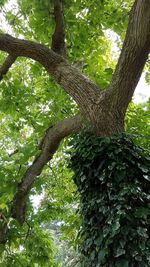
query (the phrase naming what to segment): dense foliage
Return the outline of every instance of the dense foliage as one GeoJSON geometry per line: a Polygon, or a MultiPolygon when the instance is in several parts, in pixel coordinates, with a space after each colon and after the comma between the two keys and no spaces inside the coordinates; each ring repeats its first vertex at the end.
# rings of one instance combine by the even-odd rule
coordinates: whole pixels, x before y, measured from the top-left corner
{"type": "Polygon", "coordinates": [[[135,142],[143,147],[147,149],[150,149],[150,141],[149,143],[150,137],[150,125],[149,121],[150,107],[150,100],[148,100],[147,103],[139,104],[137,104],[131,103],[128,109],[127,115],[126,118],[126,131],[131,134],[132,134],[135,142]]]}
{"type": "Polygon", "coordinates": [[[81,259],[81,266],[90,267],[102,266],[117,267],[146,267],[150,265],[150,201],[149,197],[150,191],[150,159],[148,156],[148,151],[141,148],[135,145],[130,137],[125,135],[104,138],[89,136],[84,133],[78,137],[74,146],[74,154],[71,159],[71,166],[75,172],[74,179],[81,196],[81,205],[80,210],[82,218],[82,228],[80,232],[82,258],[81,259]]]}
{"type": "MultiPolygon", "coordinates": [[[[79,194],[77,190],[80,186],[76,180],[77,187],[72,180],[73,172],[67,168],[69,157],[66,151],[69,146],[68,140],[64,141],[51,162],[46,165],[42,173],[35,182],[30,194],[25,225],[21,226],[10,216],[13,198],[18,184],[25,172],[39,153],[38,146],[43,135],[47,128],[67,117],[76,114],[79,110],[76,104],[41,66],[40,64],[30,59],[18,58],[1,82],[0,101],[0,119],[1,123],[0,132],[0,216],[4,214],[5,218],[0,218],[0,231],[5,223],[9,226],[8,241],[6,245],[0,245],[0,267],[18,267],[46,266],[50,267],[79,265],[80,259],[76,251],[79,241],[77,234],[80,227],[80,217],[77,212],[79,207],[79,194]],[[36,203],[38,197],[42,199],[40,205],[36,203]]],[[[103,89],[107,87],[112,77],[128,21],[128,16],[133,0],[105,0],[76,0],[64,1],[64,7],[66,31],[66,40],[68,51],[69,61],[80,69],[103,89]]],[[[2,23],[0,30],[9,33],[14,36],[40,42],[50,47],[51,39],[55,26],[52,0],[25,0],[11,1],[1,0],[0,4],[2,23]]],[[[150,102],[140,105],[131,104],[126,119],[126,128],[128,132],[135,134],[134,139],[136,143],[140,144],[146,148],[150,148],[149,137],[150,126],[149,122],[150,102]]],[[[127,147],[121,143],[121,147],[117,147],[121,141],[105,139],[103,143],[114,142],[114,146],[122,151],[127,147]]],[[[104,161],[102,168],[115,164],[118,154],[112,155],[112,163],[104,161]]],[[[147,203],[144,209],[140,209],[145,223],[150,215],[146,213],[147,203]]],[[[0,59],[2,63],[6,57],[6,53],[0,52],[0,59]]],[[[98,256],[104,259],[108,257],[107,250],[98,256]]],[[[146,68],[147,76],[147,82],[150,82],[148,68],[149,61],[146,68]]],[[[123,156],[132,156],[135,148],[123,156]]],[[[144,231],[143,246],[148,242],[144,231]]],[[[123,181],[118,179],[118,191],[123,181]]],[[[108,207],[103,213],[103,217],[108,215],[108,207]]],[[[111,218],[115,224],[117,218],[115,214],[111,218]]],[[[108,239],[112,242],[113,238],[108,231],[108,239]]],[[[130,195],[131,182],[130,186],[125,194],[130,195]]],[[[91,155],[96,156],[95,150],[91,150],[91,155]]],[[[119,229],[111,233],[118,234],[119,229]]],[[[117,171],[124,173],[124,168],[117,171]]],[[[118,216],[126,216],[126,208],[123,215],[118,216]]],[[[116,164],[111,171],[111,174],[115,169],[116,164]]],[[[101,147],[98,143],[97,151],[101,147]]],[[[138,165],[139,171],[142,175],[141,169],[138,165]]],[[[133,189],[137,186],[133,182],[133,189]]],[[[100,204],[96,203],[95,209],[100,204]]],[[[90,257],[95,257],[94,252],[90,257]]],[[[105,156],[109,158],[108,152],[105,156]]],[[[125,249],[121,247],[122,253],[125,249]]],[[[83,150],[86,151],[86,144],[83,150]]],[[[113,207],[116,213],[117,208],[113,207]]],[[[135,234],[140,235],[136,230],[135,234]]],[[[139,217],[139,222],[143,219],[139,217]]]]}

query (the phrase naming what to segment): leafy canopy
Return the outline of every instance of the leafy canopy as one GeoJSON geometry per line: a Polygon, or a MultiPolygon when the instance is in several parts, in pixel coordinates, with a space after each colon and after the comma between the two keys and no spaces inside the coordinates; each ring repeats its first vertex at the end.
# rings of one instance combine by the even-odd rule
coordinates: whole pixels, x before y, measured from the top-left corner
{"type": "MultiPolygon", "coordinates": [[[[28,220],[21,228],[14,219],[10,218],[11,205],[16,188],[24,173],[38,153],[37,146],[46,129],[56,122],[76,113],[78,109],[76,105],[72,100],[54,81],[39,64],[28,59],[19,58],[1,82],[0,101],[0,118],[1,122],[0,137],[0,210],[5,216],[10,228],[9,237],[9,242],[5,248],[2,244],[0,248],[1,255],[0,266],[35,266],[35,262],[40,266],[57,266],[59,261],[60,266],[68,256],[58,257],[54,247],[51,230],[51,222],[61,222],[61,226],[55,228],[63,231],[62,237],[66,241],[65,246],[76,246],[75,240],[80,226],[80,218],[75,212],[78,206],[79,200],[76,187],[72,181],[72,172],[67,168],[68,156],[65,152],[69,141],[64,141],[50,165],[46,166],[42,174],[37,180],[32,190],[28,205],[28,220]],[[31,197],[42,194],[46,197],[40,208],[36,210],[31,197]]],[[[103,88],[107,87],[111,79],[117,58],[112,52],[113,44],[107,33],[117,32],[116,42],[119,47],[124,37],[127,24],[129,11],[133,1],[111,0],[102,1],[64,0],[64,7],[66,30],[66,39],[70,62],[81,68],[83,72],[103,88]]],[[[55,27],[52,1],[44,0],[35,1],[19,0],[8,5],[9,1],[0,0],[1,13],[4,17],[8,28],[14,36],[37,41],[50,46],[52,35],[55,27]]],[[[149,134],[149,128],[145,126],[148,120],[149,104],[136,106],[132,104],[129,110],[127,118],[127,130],[137,134],[136,139],[146,147],[148,146],[147,138],[149,134]]],[[[4,61],[6,54],[0,53],[0,62],[4,61]]],[[[1,31],[5,28],[3,23],[1,31]]],[[[149,77],[147,73],[147,82],[149,77]]]]}

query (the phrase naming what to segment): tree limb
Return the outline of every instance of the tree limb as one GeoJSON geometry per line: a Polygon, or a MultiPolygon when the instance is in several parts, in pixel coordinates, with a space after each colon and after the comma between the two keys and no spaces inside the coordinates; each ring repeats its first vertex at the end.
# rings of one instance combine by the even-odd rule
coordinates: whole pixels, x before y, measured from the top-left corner
{"type": "Polygon", "coordinates": [[[118,109],[119,113],[124,117],[127,107],[132,98],[134,91],[139,80],[150,51],[150,0],[136,0],[132,8],[129,19],[129,23],[125,39],[115,72],[113,76],[112,82],[110,87],[113,95],[112,102],[113,107],[118,109]]]}
{"type": "Polygon", "coordinates": [[[12,55],[14,54],[9,54],[6,59],[2,66],[0,66],[0,82],[2,80],[3,76],[4,75],[8,72],[10,68],[15,61],[16,60],[16,56],[12,55]]]}
{"type": "Polygon", "coordinates": [[[69,135],[77,132],[82,128],[83,124],[82,120],[80,116],[75,116],[73,117],[65,120],[52,127],[51,127],[47,130],[45,135],[40,145],[40,148],[41,152],[39,156],[37,156],[32,164],[28,169],[23,177],[21,182],[18,185],[17,191],[14,198],[12,210],[12,216],[17,219],[20,224],[21,224],[25,221],[26,205],[28,195],[33,184],[36,178],[36,177],[40,175],[44,167],[47,163],[52,158],[58,147],[60,143],[63,139],[64,138],[69,135]]]}
{"type": "Polygon", "coordinates": [[[75,100],[83,114],[87,117],[92,120],[93,119],[89,117],[93,114],[89,111],[93,109],[93,105],[97,105],[96,104],[98,100],[101,96],[99,88],[92,82],[88,78],[81,74],[79,70],[72,66],[61,56],[50,49],[44,45],[30,41],[22,40],[13,37],[7,34],[0,34],[0,50],[4,51],[11,54],[13,53],[14,56],[21,56],[30,58],[35,60],[42,64],[51,76],[52,75],[59,85],[61,85],[70,96],[75,100]]]}
{"type": "Polygon", "coordinates": [[[53,51],[61,55],[65,58],[67,58],[66,48],[65,41],[65,36],[64,21],[64,17],[62,4],[62,0],[54,0],[54,10],[55,22],[56,24],[54,33],[52,37],[52,45],[51,47],[53,51]]]}

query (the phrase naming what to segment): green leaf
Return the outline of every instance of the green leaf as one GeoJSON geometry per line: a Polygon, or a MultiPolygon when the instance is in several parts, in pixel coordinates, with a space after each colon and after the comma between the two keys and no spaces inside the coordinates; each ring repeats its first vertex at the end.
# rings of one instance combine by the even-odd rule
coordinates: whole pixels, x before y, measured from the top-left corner
{"type": "Polygon", "coordinates": [[[148,208],[140,207],[136,209],[135,214],[134,212],[135,217],[140,218],[148,219],[147,218],[147,216],[150,215],[150,210],[148,208]]]}
{"type": "Polygon", "coordinates": [[[139,235],[145,238],[148,238],[147,229],[142,227],[138,227],[137,231],[139,235]]]}
{"type": "Polygon", "coordinates": [[[124,249],[120,248],[119,247],[116,251],[114,256],[117,258],[118,257],[125,254],[126,252],[124,249]]]}
{"type": "Polygon", "coordinates": [[[119,260],[118,260],[115,266],[116,267],[129,267],[129,261],[125,259],[121,259],[119,260]]]}
{"type": "Polygon", "coordinates": [[[102,263],[106,255],[106,250],[101,250],[98,254],[98,262],[101,263],[102,263]]]}

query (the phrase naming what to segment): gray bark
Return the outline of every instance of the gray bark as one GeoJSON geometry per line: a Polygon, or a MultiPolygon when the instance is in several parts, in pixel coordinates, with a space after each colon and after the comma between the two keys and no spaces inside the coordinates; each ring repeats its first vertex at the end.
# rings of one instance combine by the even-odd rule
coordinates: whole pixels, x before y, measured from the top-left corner
{"type": "MultiPolygon", "coordinates": [[[[53,76],[57,83],[62,86],[67,93],[75,100],[83,116],[90,126],[90,128],[96,135],[110,135],[123,131],[124,127],[124,118],[128,105],[132,98],[135,89],[140,77],[148,56],[150,49],[150,4],[149,0],[136,0],[133,7],[130,15],[129,24],[125,39],[118,63],[111,83],[107,91],[102,91],[91,81],[86,77],[77,69],[68,63],[64,58],[57,53],[54,52],[56,46],[53,46],[53,51],[44,45],[24,40],[18,39],[6,34],[0,34],[0,50],[6,52],[15,58],[20,57],[27,57],[35,60],[42,64],[49,74],[53,76]]],[[[82,124],[80,120],[69,120],[67,123],[63,122],[48,130],[48,134],[44,138],[41,154],[34,161],[31,167],[27,170],[18,187],[14,200],[13,211],[13,215],[20,223],[24,223],[26,199],[35,179],[41,172],[46,163],[51,159],[62,139],[76,130],[78,131],[82,124]]],[[[8,67],[5,73],[10,68],[8,67]]]]}

